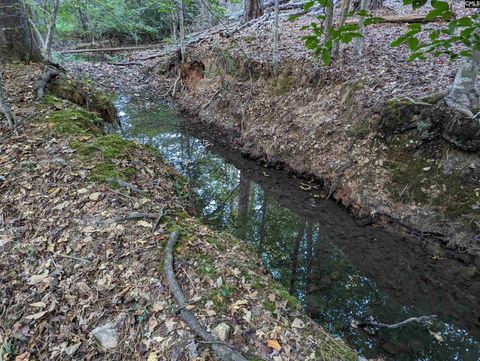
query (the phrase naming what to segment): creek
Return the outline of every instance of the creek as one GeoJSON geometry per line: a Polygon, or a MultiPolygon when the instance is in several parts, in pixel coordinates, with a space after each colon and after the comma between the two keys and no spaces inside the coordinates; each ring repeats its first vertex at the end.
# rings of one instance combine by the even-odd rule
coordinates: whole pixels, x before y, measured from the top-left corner
{"type": "Polygon", "coordinates": [[[226,230],[249,242],[256,248],[266,269],[301,301],[309,315],[332,334],[342,338],[367,358],[378,357],[394,360],[480,360],[480,276],[476,268],[459,255],[445,249],[436,242],[419,236],[388,232],[377,226],[362,224],[332,200],[325,200],[325,193],[317,183],[300,179],[281,170],[269,168],[255,161],[244,159],[238,152],[223,145],[215,137],[186,124],[173,108],[147,94],[118,96],[116,104],[126,137],[157,147],[169,163],[188,180],[204,222],[219,230],[226,230]],[[373,335],[352,326],[352,320],[364,321],[371,317],[380,322],[394,324],[410,317],[437,314],[437,320],[430,324],[412,323],[397,329],[381,329],[373,335]]]}

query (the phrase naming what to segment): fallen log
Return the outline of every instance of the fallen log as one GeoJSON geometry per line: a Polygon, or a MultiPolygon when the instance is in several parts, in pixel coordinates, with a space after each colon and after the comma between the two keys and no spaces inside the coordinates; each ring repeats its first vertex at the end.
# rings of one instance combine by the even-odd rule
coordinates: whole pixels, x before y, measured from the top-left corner
{"type": "Polygon", "coordinates": [[[113,52],[126,51],[145,50],[158,48],[164,46],[164,44],[153,44],[151,45],[140,46],[130,47],[126,47],[104,48],[96,48],[78,49],[64,50],[57,52],[60,54],[73,54],[77,53],[98,52],[113,52]]]}
{"type": "MultiPolygon", "coordinates": [[[[425,15],[407,14],[409,15],[393,15],[389,16],[377,17],[377,23],[421,23],[440,22],[445,21],[444,19],[437,17],[431,19],[427,19],[425,15]]],[[[358,24],[359,19],[351,19],[344,22],[347,24],[358,24]]]]}
{"type": "Polygon", "coordinates": [[[166,247],[165,252],[164,273],[170,292],[174,298],[179,308],[179,312],[181,317],[194,333],[201,338],[205,343],[209,344],[220,360],[225,361],[248,361],[242,355],[227,344],[219,340],[202,326],[200,324],[192,312],[186,309],[187,301],[179,283],[176,279],[173,264],[174,264],[173,251],[179,237],[179,231],[174,231],[171,235],[166,247]]]}

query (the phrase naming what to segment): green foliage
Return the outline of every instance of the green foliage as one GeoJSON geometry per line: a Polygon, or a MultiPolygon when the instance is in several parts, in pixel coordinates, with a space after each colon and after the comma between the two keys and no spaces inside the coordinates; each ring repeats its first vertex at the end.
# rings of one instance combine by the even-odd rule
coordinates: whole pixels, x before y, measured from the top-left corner
{"type": "MultiPolygon", "coordinates": [[[[447,1],[431,0],[432,9],[426,16],[427,19],[440,18],[444,20],[449,21],[447,26],[442,28],[434,27],[425,27],[420,24],[410,24],[406,33],[391,43],[392,46],[397,47],[402,44],[406,44],[412,52],[408,59],[411,61],[416,59],[425,60],[427,55],[439,56],[444,54],[448,55],[452,59],[462,56],[468,57],[472,55],[472,51],[476,51],[480,50],[480,24],[479,19],[480,15],[476,13],[456,19],[447,1]],[[428,33],[428,41],[421,40],[420,34],[424,32],[428,33]],[[458,51],[457,45],[461,45],[458,51]]],[[[411,4],[414,9],[424,6],[427,0],[404,0],[404,4],[408,5],[411,4]]]]}
{"type": "MultiPolygon", "coordinates": [[[[60,7],[57,24],[57,30],[60,36],[67,38],[81,38],[88,41],[99,40],[113,40],[121,43],[130,42],[156,41],[169,38],[172,30],[172,13],[179,11],[174,0],[101,0],[65,0],[60,7]]],[[[191,0],[182,0],[186,27],[192,25],[197,18],[201,11],[200,4],[191,0]]],[[[217,0],[209,0],[209,6],[215,17],[223,17],[226,12],[225,6],[217,0]]],[[[35,0],[29,0],[35,4],[35,0]]]]}
{"type": "MultiPolygon", "coordinates": [[[[321,58],[323,63],[326,65],[330,64],[331,60],[331,52],[334,44],[339,43],[347,44],[353,41],[354,38],[362,37],[358,24],[344,24],[336,28],[332,27],[330,30],[326,31],[324,27],[324,23],[326,19],[326,15],[320,15],[316,17],[320,22],[320,23],[313,21],[308,25],[301,27],[301,30],[310,30],[310,34],[303,37],[306,48],[311,49],[316,56],[321,58]]],[[[328,0],[309,0],[304,6],[304,11],[306,12],[316,5],[323,7],[325,11],[331,6],[333,6],[332,2],[328,0]]],[[[365,26],[377,22],[378,18],[369,15],[367,11],[362,10],[357,12],[349,12],[346,17],[348,18],[356,15],[365,17],[365,26]]],[[[302,15],[296,15],[289,18],[290,21],[295,20],[302,15]]]]}

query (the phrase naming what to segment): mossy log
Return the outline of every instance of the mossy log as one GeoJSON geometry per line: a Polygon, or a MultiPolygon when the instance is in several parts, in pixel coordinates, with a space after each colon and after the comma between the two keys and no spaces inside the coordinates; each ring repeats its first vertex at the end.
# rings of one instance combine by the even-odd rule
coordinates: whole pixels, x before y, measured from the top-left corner
{"type": "Polygon", "coordinates": [[[119,122],[114,104],[110,98],[106,95],[102,94],[96,89],[82,82],[69,77],[64,72],[49,81],[46,87],[47,91],[59,98],[68,100],[78,105],[98,114],[105,122],[116,124],[119,124],[119,122]]]}

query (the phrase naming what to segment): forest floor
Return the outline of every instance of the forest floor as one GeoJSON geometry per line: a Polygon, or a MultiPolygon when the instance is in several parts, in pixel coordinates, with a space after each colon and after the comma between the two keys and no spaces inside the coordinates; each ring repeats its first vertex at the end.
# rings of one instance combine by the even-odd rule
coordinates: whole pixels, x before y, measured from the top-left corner
{"type": "Polygon", "coordinates": [[[188,190],[183,179],[169,166],[165,164],[156,150],[123,139],[115,134],[105,134],[98,116],[67,101],[49,95],[42,101],[36,100],[36,83],[43,71],[42,66],[11,64],[2,67],[6,96],[20,125],[16,132],[7,129],[4,123],[0,123],[0,280],[0,360],[92,359],[127,360],[215,360],[208,343],[200,342],[181,319],[162,271],[166,242],[173,230],[180,230],[179,244],[174,253],[177,275],[188,300],[187,309],[192,310],[203,326],[225,336],[224,340],[251,360],[357,360],[356,354],[305,316],[298,301],[292,297],[264,271],[258,258],[246,244],[226,234],[214,232],[198,222],[186,197],[188,190]]]}
{"type": "MultiPolygon", "coordinates": [[[[393,223],[439,239],[449,247],[480,256],[480,157],[478,152],[462,151],[448,142],[433,128],[424,129],[426,120],[418,117],[413,99],[429,96],[448,89],[454,79],[458,63],[443,56],[423,62],[407,62],[407,47],[391,48],[390,43],[406,31],[406,24],[377,24],[366,29],[364,55],[358,59],[352,58],[350,46],[346,46],[331,66],[324,66],[305,49],[301,38],[307,33],[299,28],[313,20],[307,15],[293,22],[287,21],[287,13],[280,16],[280,50],[281,64],[277,75],[273,74],[271,63],[272,47],[273,12],[267,12],[264,16],[242,27],[223,31],[220,26],[217,32],[188,46],[186,62],[182,70],[181,88],[175,95],[175,101],[183,110],[196,116],[206,125],[230,133],[233,145],[246,155],[274,165],[281,164],[287,169],[307,177],[312,176],[324,182],[328,194],[346,206],[358,217],[370,219],[379,224],[393,223]],[[412,114],[397,112],[396,105],[412,103],[412,114]]],[[[147,75],[140,78],[164,94],[177,80],[178,59],[168,56],[155,59],[156,49],[132,54],[127,59],[142,62],[147,75]]],[[[379,16],[412,13],[397,1],[386,1],[386,7],[375,12],[379,16]]],[[[456,14],[466,13],[461,1],[453,3],[456,14]]]]}

